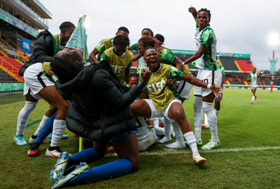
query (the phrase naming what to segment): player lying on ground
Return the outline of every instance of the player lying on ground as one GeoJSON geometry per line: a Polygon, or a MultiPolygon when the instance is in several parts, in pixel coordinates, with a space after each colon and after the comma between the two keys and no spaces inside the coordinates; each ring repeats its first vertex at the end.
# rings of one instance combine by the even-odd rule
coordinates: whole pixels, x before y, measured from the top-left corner
{"type": "MultiPolygon", "coordinates": [[[[207,84],[193,77],[191,77],[174,67],[166,64],[160,64],[158,55],[156,49],[149,47],[144,52],[144,59],[148,66],[150,71],[152,71],[152,75],[146,87],[149,95],[150,99],[147,99],[136,101],[131,105],[132,113],[133,111],[134,116],[149,117],[153,118],[156,117],[164,117],[170,121],[173,125],[173,128],[181,128],[182,132],[188,143],[193,153],[193,160],[198,164],[206,163],[206,159],[201,157],[198,151],[195,137],[193,133],[192,128],[186,116],[183,108],[180,101],[166,85],[167,80],[172,77],[179,81],[180,80],[184,80],[194,85],[210,89],[217,94],[221,88],[214,85],[207,84]]],[[[177,140],[175,143],[179,145],[184,145],[184,140],[180,141],[177,140]]]]}
{"type": "Polygon", "coordinates": [[[258,87],[258,82],[260,81],[260,77],[258,73],[257,74],[256,69],[254,66],[252,69],[252,73],[249,74],[247,78],[248,81],[250,81],[250,87],[253,94],[251,102],[252,104],[256,98],[257,99],[256,91],[258,87]]]}
{"type": "Polygon", "coordinates": [[[142,90],[146,85],[152,73],[147,70],[142,70],[142,79],[141,83],[125,93],[123,87],[116,76],[108,62],[104,61],[97,63],[90,64],[85,61],[82,56],[83,52],[73,48],[67,48],[57,54],[50,64],[52,69],[59,79],[56,83],[58,89],[63,98],[72,101],[66,116],[67,128],[74,133],[84,138],[95,141],[93,148],[85,149],[71,156],[66,152],[61,154],[56,164],[52,170],[50,177],[52,181],[58,181],[51,188],[62,187],[94,179],[102,179],[121,176],[137,170],[139,166],[139,154],[137,140],[135,132],[136,126],[133,115],[129,106],[142,92],[142,90]],[[112,141],[115,151],[120,159],[91,169],[90,170],[87,164],[103,157],[106,153],[109,141],[112,141]],[[64,171],[72,165],[80,165],[73,171],[62,178],[64,171]]]}
{"type": "MultiPolygon", "coordinates": [[[[216,61],[216,44],[217,42],[215,34],[209,23],[210,23],[211,15],[210,11],[206,9],[201,9],[197,12],[194,7],[190,7],[189,11],[193,16],[196,22],[197,29],[195,34],[195,38],[197,49],[197,51],[194,55],[184,62],[186,64],[191,63],[197,60],[197,66],[199,69],[198,73],[197,78],[209,84],[214,84],[217,86],[221,86],[222,77],[221,73],[217,71],[218,69],[216,61]]],[[[211,90],[195,87],[194,92],[195,99],[194,106],[194,118],[195,134],[197,141],[198,145],[202,145],[201,134],[201,127],[203,119],[203,113],[202,108],[207,115],[210,128],[211,132],[211,140],[207,144],[200,147],[205,150],[210,150],[215,148],[219,146],[220,142],[218,137],[217,122],[217,118],[213,110],[212,104],[215,98],[215,94],[211,90]]]]}
{"type": "MultiPolygon", "coordinates": [[[[109,48],[113,47],[113,38],[107,38],[109,39],[104,39],[101,41],[99,43],[90,54],[90,58],[94,61],[92,62],[96,62],[100,61],[101,57],[101,56],[105,50],[109,49],[109,48]],[[98,58],[96,58],[96,55],[98,55],[98,58]]],[[[125,27],[121,27],[117,29],[116,36],[120,35],[124,35],[128,37],[129,33],[129,30],[125,27]]]]}
{"type": "MultiPolygon", "coordinates": [[[[48,30],[42,31],[44,32],[39,33],[34,47],[34,51],[30,58],[30,59],[27,63],[23,65],[19,71],[19,74],[23,76],[26,69],[31,65],[39,62],[43,63],[44,62],[49,62],[57,52],[63,48],[66,44],[69,39],[75,28],[74,24],[70,22],[63,22],[60,26],[61,33],[57,35],[52,35],[48,30]]],[[[28,120],[30,115],[35,108],[37,104],[38,100],[31,95],[28,87],[25,87],[24,94],[26,98],[25,104],[19,113],[18,117],[17,126],[17,131],[15,136],[13,140],[17,145],[25,145],[27,144],[24,138],[24,131],[28,120]]],[[[44,115],[36,131],[33,136],[29,139],[29,143],[33,143],[38,135],[40,131],[49,118],[56,112],[55,107],[51,106],[49,111],[44,115]]],[[[44,142],[50,142],[45,140],[44,142]]]]}

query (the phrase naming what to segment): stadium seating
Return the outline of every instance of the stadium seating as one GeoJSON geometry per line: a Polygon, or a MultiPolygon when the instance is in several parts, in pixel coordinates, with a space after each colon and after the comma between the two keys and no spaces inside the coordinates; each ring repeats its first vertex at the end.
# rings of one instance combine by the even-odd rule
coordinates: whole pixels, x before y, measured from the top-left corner
{"type": "Polygon", "coordinates": [[[9,57],[6,57],[2,55],[0,55],[0,69],[4,70],[6,73],[10,74],[11,77],[15,78],[15,80],[22,82],[23,82],[23,78],[21,75],[20,77],[18,72],[19,70],[22,66],[22,64],[18,62],[14,59],[9,57]]]}
{"type": "Polygon", "coordinates": [[[237,63],[242,71],[252,71],[253,66],[254,67],[251,62],[250,60],[236,60],[237,63]]]}
{"type": "Polygon", "coordinates": [[[9,74],[6,74],[4,70],[0,70],[0,83],[13,83],[18,82],[14,79],[16,78],[12,78],[9,74]]]}
{"type": "Polygon", "coordinates": [[[235,63],[235,58],[233,57],[220,56],[220,62],[221,60],[223,67],[224,65],[225,70],[234,70],[239,71],[239,70],[235,63]]]}

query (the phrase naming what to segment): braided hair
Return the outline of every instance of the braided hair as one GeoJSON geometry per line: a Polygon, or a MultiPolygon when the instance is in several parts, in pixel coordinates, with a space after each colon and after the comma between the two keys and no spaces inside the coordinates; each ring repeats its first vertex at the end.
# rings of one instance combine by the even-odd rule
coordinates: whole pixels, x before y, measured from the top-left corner
{"type": "Polygon", "coordinates": [[[129,38],[127,36],[123,35],[116,35],[118,36],[114,37],[113,42],[114,46],[117,45],[123,46],[124,47],[129,46],[130,42],[129,38]]]}
{"type": "Polygon", "coordinates": [[[144,28],[143,30],[142,28],[141,36],[144,30],[148,30],[150,32],[152,39],[154,36],[153,31],[149,28],[144,28]]]}
{"type": "Polygon", "coordinates": [[[60,58],[55,56],[51,61],[50,65],[52,69],[52,70],[58,77],[58,78],[64,82],[70,81],[71,80],[76,76],[77,76],[81,69],[77,69],[77,68],[74,64],[74,62],[71,62],[65,61],[60,58]]]}
{"type": "Polygon", "coordinates": [[[211,16],[210,10],[209,10],[206,8],[202,8],[196,13],[203,12],[207,12],[207,13],[209,17],[210,20],[211,16]]]}

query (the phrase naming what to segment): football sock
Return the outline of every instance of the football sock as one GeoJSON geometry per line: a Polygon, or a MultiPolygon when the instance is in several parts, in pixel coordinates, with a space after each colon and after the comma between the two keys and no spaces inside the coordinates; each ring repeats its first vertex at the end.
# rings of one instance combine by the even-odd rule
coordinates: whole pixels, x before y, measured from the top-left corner
{"type": "Polygon", "coordinates": [[[98,159],[99,157],[99,153],[93,148],[89,148],[85,149],[69,157],[69,161],[67,165],[67,167],[66,169],[72,166],[73,165],[79,165],[81,161],[82,162],[90,163],[98,159]]]}
{"type": "Polygon", "coordinates": [[[195,97],[194,106],[194,122],[195,132],[195,136],[197,141],[201,140],[201,127],[203,120],[203,115],[202,102],[202,98],[200,97],[195,96],[194,99],[195,97]]]}
{"type": "Polygon", "coordinates": [[[23,135],[24,133],[25,128],[30,115],[33,110],[35,109],[37,102],[25,101],[25,105],[24,106],[21,110],[18,115],[17,128],[16,136],[17,135],[23,135]]]}
{"type": "Polygon", "coordinates": [[[170,144],[165,145],[166,147],[171,148],[185,148],[186,146],[184,142],[183,135],[180,127],[177,122],[174,122],[172,123],[176,138],[176,141],[170,144]]]}
{"type": "Polygon", "coordinates": [[[155,126],[154,129],[155,127],[156,135],[161,135],[159,136],[165,135],[165,133],[164,128],[158,127],[160,126],[155,126]]]}
{"type": "Polygon", "coordinates": [[[188,144],[191,149],[193,154],[196,153],[198,153],[198,150],[195,136],[194,135],[193,131],[191,131],[186,133],[185,132],[184,136],[187,141],[188,144]]]}
{"type": "Polygon", "coordinates": [[[207,125],[208,125],[208,120],[207,115],[208,114],[204,113],[204,124],[207,125]]]}
{"type": "Polygon", "coordinates": [[[53,126],[53,122],[55,117],[57,113],[56,111],[48,120],[41,130],[36,139],[34,142],[35,143],[40,143],[52,132],[53,126]]]}
{"type": "Polygon", "coordinates": [[[171,124],[169,120],[164,117],[164,126],[165,136],[160,140],[159,141],[160,143],[164,143],[169,141],[172,140],[171,133],[171,124]]]}
{"type": "Polygon", "coordinates": [[[131,172],[132,168],[132,164],[129,160],[125,159],[121,159],[114,161],[91,169],[90,169],[88,173],[85,173],[85,180],[82,181],[87,181],[95,179],[104,179],[109,178],[122,176],[127,174],[131,172]]]}
{"type": "Polygon", "coordinates": [[[255,97],[256,96],[252,96],[252,101],[254,101],[255,97]]]}
{"type": "Polygon", "coordinates": [[[217,127],[217,117],[213,110],[212,103],[207,102],[203,102],[203,108],[206,114],[207,114],[209,126],[211,131],[211,139],[216,142],[219,141],[217,127]]]}
{"type": "Polygon", "coordinates": [[[36,136],[38,136],[41,130],[48,120],[50,118],[44,115],[37,129],[34,134],[36,136]]]}
{"type": "Polygon", "coordinates": [[[59,141],[60,141],[65,129],[66,124],[65,122],[67,121],[63,120],[60,120],[54,119],[53,126],[53,130],[52,135],[51,142],[50,146],[52,147],[59,146],[59,141]]]}
{"type": "Polygon", "coordinates": [[[220,110],[218,110],[214,109],[214,113],[216,114],[216,117],[218,117],[220,110]]]}

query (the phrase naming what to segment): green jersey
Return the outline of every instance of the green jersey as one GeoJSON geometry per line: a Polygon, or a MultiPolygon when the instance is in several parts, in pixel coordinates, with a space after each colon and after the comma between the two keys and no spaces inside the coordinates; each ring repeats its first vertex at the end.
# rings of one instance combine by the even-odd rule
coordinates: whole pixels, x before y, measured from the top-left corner
{"type": "Polygon", "coordinates": [[[158,70],[152,73],[151,77],[146,87],[150,98],[152,101],[154,105],[157,110],[162,110],[167,107],[169,103],[173,100],[175,96],[173,92],[169,89],[171,88],[166,87],[166,83],[168,79],[172,77],[176,79],[176,80],[180,80],[183,74],[183,72],[172,66],[165,64],[160,64],[160,66],[158,70]]]}
{"type": "Polygon", "coordinates": [[[227,76],[225,74],[224,67],[222,66],[223,65],[217,64],[218,69],[221,70],[223,76],[227,76]]]}
{"type": "Polygon", "coordinates": [[[258,78],[260,77],[258,73],[256,72],[255,74],[251,73],[248,75],[247,79],[251,78],[250,85],[251,86],[259,85],[258,84],[258,78]]]}
{"type": "Polygon", "coordinates": [[[205,45],[206,49],[202,56],[197,60],[197,66],[199,69],[210,70],[215,70],[217,69],[217,65],[216,60],[217,50],[216,46],[217,40],[214,32],[213,29],[208,26],[201,30],[201,32],[197,26],[197,29],[195,35],[195,40],[197,48],[197,50],[199,49],[201,45],[205,45]]]}
{"type": "Polygon", "coordinates": [[[98,60],[100,60],[101,56],[105,50],[109,49],[109,48],[113,47],[113,38],[107,38],[109,39],[104,39],[98,43],[97,47],[96,45],[96,49],[97,49],[99,53],[98,54],[98,60]]]}

